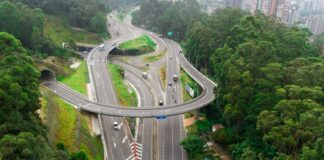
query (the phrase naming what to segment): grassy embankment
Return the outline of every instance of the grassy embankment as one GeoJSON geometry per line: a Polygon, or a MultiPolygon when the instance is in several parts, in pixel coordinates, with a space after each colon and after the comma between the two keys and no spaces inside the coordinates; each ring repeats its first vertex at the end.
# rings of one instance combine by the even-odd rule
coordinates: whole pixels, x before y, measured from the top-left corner
{"type": "Polygon", "coordinates": [[[46,18],[44,30],[44,35],[52,39],[57,45],[61,46],[62,41],[63,42],[67,43],[71,40],[78,43],[93,44],[98,44],[102,42],[100,37],[97,35],[83,30],[77,29],[73,29],[69,26],[67,22],[64,22],[61,18],[53,16],[47,16],[46,18]]]}
{"type": "Polygon", "coordinates": [[[185,102],[189,101],[193,99],[186,90],[186,85],[188,85],[193,89],[195,93],[194,97],[198,96],[197,95],[197,93],[199,89],[199,87],[197,83],[182,69],[181,68],[180,75],[181,85],[182,85],[183,101],[185,102]]]}
{"type": "Polygon", "coordinates": [[[137,96],[136,94],[131,87],[125,84],[123,80],[122,74],[122,70],[119,66],[112,64],[108,63],[108,68],[111,74],[112,81],[116,91],[119,103],[122,106],[137,106],[137,96]]]}
{"type": "MultiPolygon", "coordinates": [[[[182,89],[183,97],[183,101],[186,102],[191,100],[195,97],[197,96],[199,89],[199,87],[197,83],[182,69],[181,69],[180,73],[180,77],[182,89]],[[186,90],[186,86],[187,84],[193,89],[195,93],[194,92],[194,97],[191,97],[189,94],[186,90]]],[[[185,113],[185,118],[188,118],[194,116],[194,112],[188,112],[190,113],[185,113]]]]}
{"type": "Polygon", "coordinates": [[[58,77],[57,79],[61,82],[65,84],[75,90],[81,93],[82,94],[87,95],[87,93],[86,86],[89,81],[88,74],[87,66],[85,62],[83,61],[79,67],[79,68],[74,71],[74,73],[66,77],[58,77]]]}
{"type": "Polygon", "coordinates": [[[162,89],[165,90],[166,88],[166,65],[162,66],[159,70],[159,73],[160,79],[162,83],[162,89]]]}
{"type": "Polygon", "coordinates": [[[72,106],[50,91],[46,88],[40,87],[43,96],[41,100],[42,107],[41,110],[41,118],[48,128],[48,139],[50,144],[52,148],[55,148],[58,143],[64,143],[67,149],[71,153],[80,151],[84,151],[87,155],[89,159],[98,160],[104,159],[103,147],[101,141],[100,137],[95,136],[91,135],[90,131],[91,125],[91,119],[87,114],[81,113],[76,109],[72,106]]]}
{"type": "Polygon", "coordinates": [[[144,35],[132,40],[130,40],[119,45],[118,48],[119,50],[123,50],[132,54],[143,54],[151,52],[155,50],[156,49],[156,45],[154,41],[149,37],[146,35],[144,35]]]}
{"type": "Polygon", "coordinates": [[[145,62],[146,62],[150,63],[155,62],[159,60],[164,56],[166,52],[164,51],[156,55],[153,55],[143,56],[142,60],[145,62]]]}

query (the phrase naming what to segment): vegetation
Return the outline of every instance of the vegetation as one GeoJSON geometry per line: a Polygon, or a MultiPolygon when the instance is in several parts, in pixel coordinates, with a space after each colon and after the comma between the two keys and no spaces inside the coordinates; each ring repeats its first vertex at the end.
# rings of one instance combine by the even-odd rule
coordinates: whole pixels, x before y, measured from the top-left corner
{"type": "Polygon", "coordinates": [[[199,87],[197,83],[183,70],[181,69],[180,73],[180,77],[182,88],[183,97],[183,101],[186,102],[192,99],[193,99],[186,90],[186,85],[190,86],[194,91],[195,95],[193,96],[197,96],[197,94],[199,91],[199,87]]]}
{"type": "Polygon", "coordinates": [[[149,37],[145,35],[137,38],[123,43],[118,46],[118,49],[129,52],[135,52],[137,54],[142,54],[151,52],[155,50],[156,46],[155,42],[149,37]]]}
{"type": "Polygon", "coordinates": [[[259,14],[252,16],[235,9],[225,9],[208,17],[206,21],[195,22],[188,32],[185,42],[186,55],[192,63],[196,63],[200,70],[206,69],[218,85],[218,97],[216,102],[203,109],[207,116],[207,121],[222,123],[227,127],[223,130],[212,134],[210,125],[207,132],[199,131],[196,134],[206,141],[212,140],[228,146],[234,159],[244,159],[248,157],[254,159],[311,159],[320,159],[322,152],[319,148],[323,146],[322,142],[323,138],[321,120],[323,113],[324,83],[324,58],[320,56],[318,47],[308,41],[310,34],[307,30],[295,28],[289,28],[277,21],[259,14]],[[310,126],[305,124],[315,124],[310,126]]]}
{"type": "Polygon", "coordinates": [[[109,72],[110,70],[112,80],[116,91],[120,106],[137,106],[137,96],[135,92],[128,86],[126,86],[123,80],[123,75],[122,70],[119,66],[109,63],[108,66],[109,72]]]}
{"type": "Polygon", "coordinates": [[[140,26],[143,25],[152,30],[161,33],[165,35],[169,32],[173,32],[173,35],[169,38],[173,38],[179,40],[183,40],[185,36],[186,31],[190,28],[192,22],[196,20],[200,20],[204,19],[207,15],[201,12],[199,4],[194,0],[188,0],[174,3],[165,1],[146,1],[141,3],[141,9],[133,13],[133,24],[140,26]]]}
{"type": "Polygon", "coordinates": [[[94,148],[91,148],[91,155],[82,145],[71,153],[71,154],[65,150],[65,145],[61,144],[56,147],[51,147],[48,142],[51,140],[46,138],[48,131],[41,122],[39,116],[45,115],[38,115],[40,107],[39,77],[40,73],[34,68],[35,64],[30,56],[38,61],[49,56],[57,56],[64,59],[72,55],[72,52],[61,48],[61,46],[57,45],[48,37],[44,35],[46,15],[42,12],[51,13],[49,8],[45,7],[53,7],[57,14],[52,13],[58,17],[68,18],[73,26],[81,27],[90,31],[96,30],[100,34],[106,31],[106,27],[104,12],[98,12],[98,9],[93,9],[89,3],[98,4],[99,1],[60,1],[48,0],[44,1],[14,0],[0,0],[0,97],[0,159],[28,159],[32,160],[45,159],[87,159],[94,155],[99,156],[92,158],[103,159],[99,151],[93,155],[94,148]],[[76,4],[89,10],[81,10],[87,12],[90,10],[94,11],[95,15],[87,14],[79,15],[75,14],[68,17],[66,13],[58,11],[68,8],[72,10],[77,9],[76,4]],[[87,20],[85,20],[88,26],[79,25],[72,23],[71,19],[76,19],[77,22],[81,22],[80,17],[87,20]]]}
{"type": "Polygon", "coordinates": [[[108,7],[103,0],[75,0],[71,1],[61,0],[36,0],[32,1],[28,0],[21,0],[19,1],[33,8],[41,8],[46,14],[58,16],[66,18],[71,25],[77,27],[85,29],[98,34],[104,37],[108,36],[107,35],[105,13],[109,11],[108,7]]]}
{"type": "Polygon", "coordinates": [[[162,52],[156,55],[152,55],[146,56],[143,57],[143,61],[146,62],[150,63],[155,62],[159,60],[165,55],[165,51],[162,52]]]}
{"type": "Polygon", "coordinates": [[[203,148],[204,144],[202,140],[199,136],[195,135],[188,135],[185,140],[181,142],[181,143],[186,151],[188,152],[188,157],[192,158],[199,154],[203,152],[203,148]]]}
{"type": "Polygon", "coordinates": [[[76,69],[74,73],[66,77],[59,77],[58,80],[63,83],[75,90],[81,93],[82,94],[86,95],[87,93],[87,83],[89,83],[88,73],[87,66],[85,61],[83,61],[79,67],[79,68],[76,69]]]}
{"type": "Polygon", "coordinates": [[[15,4],[8,1],[4,1],[0,0],[0,20],[1,18],[0,27],[0,31],[9,33],[13,35],[18,39],[19,39],[22,44],[27,49],[27,52],[31,55],[39,57],[44,57],[52,55],[63,57],[71,55],[71,53],[56,46],[51,40],[47,38],[43,35],[44,27],[45,16],[40,9],[30,9],[27,5],[19,3],[15,4]]]}
{"type": "Polygon", "coordinates": [[[56,45],[61,46],[63,42],[67,43],[71,42],[93,44],[97,44],[101,43],[101,39],[98,36],[88,32],[81,30],[73,29],[60,18],[59,17],[51,16],[46,16],[45,23],[44,33],[46,37],[47,37],[54,41],[56,45]]]}
{"type": "Polygon", "coordinates": [[[172,38],[183,42],[186,57],[200,70],[204,70],[218,85],[217,101],[202,110],[207,116],[207,120],[196,124],[198,129],[190,131],[188,135],[194,135],[187,138],[182,143],[189,153],[189,158],[196,159],[202,154],[193,150],[199,137],[205,142],[212,140],[227,146],[235,159],[320,159],[323,155],[323,145],[322,122],[324,96],[324,80],[323,35],[316,37],[314,43],[309,42],[311,34],[306,29],[289,28],[278,21],[258,13],[254,16],[238,9],[228,9],[220,10],[209,16],[200,13],[199,9],[194,9],[196,5],[190,1],[173,3],[165,2],[147,2],[143,3],[140,10],[133,14],[133,22],[137,25],[143,25],[147,28],[162,33],[173,32],[172,38]],[[226,128],[215,133],[211,133],[211,122],[223,123],[226,128]],[[193,13],[186,13],[187,7],[179,7],[187,5],[193,13]],[[315,124],[310,126],[306,124],[315,124]]]}
{"type": "Polygon", "coordinates": [[[103,148],[100,137],[92,136],[90,132],[91,121],[89,116],[80,112],[72,106],[64,101],[46,88],[41,88],[42,94],[43,95],[42,100],[42,113],[45,115],[43,119],[45,124],[48,128],[48,132],[47,137],[48,137],[50,146],[54,149],[59,145],[64,147],[64,151],[70,153],[71,160],[78,152],[79,154],[81,150],[81,155],[84,153],[87,158],[92,159],[100,160],[104,158],[103,148]]]}
{"type": "Polygon", "coordinates": [[[323,56],[324,54],[324,32],[321,33],[321,34],[315,37],[315,42],[314,43],[316,47],[318,50],[318,52],[322,54],[323,56]]]}
{"type": "Polygon", "coordinates": [[[44,127],[40,124],[40,120],[36,112],[40,107],[39,100],[40,94],[38,90],[39,80],[38,82],[39,73],[33,66],[33,61],[26,54],[26,50],[22,47],[20,42],[11,35],[0,31],[0,129],[0,154],[2,159],[47,159],[51,157],[52,151],[48,149],[48,146],[44,137],[45,133],[44,127]]]}
{"type": "Polygon", "coordinates": [[[131,7],[135,5],[136,3],[137,5],[139,1],[137,0],[121,0],[123,1],[119,0],[106,0],[106,4],[109,4],[109,8],[112,10],[121,9],[119,8],[124,8],[126,6],[131,6],[131,7]]]}
{"type": "Polygon", "coordinates": [[[159,70],[159,77],[161,81],[163,90],[167,89],[166,88],[166,84],[167,86],[166,81],[166,65],[162,66],[159,70]]]}

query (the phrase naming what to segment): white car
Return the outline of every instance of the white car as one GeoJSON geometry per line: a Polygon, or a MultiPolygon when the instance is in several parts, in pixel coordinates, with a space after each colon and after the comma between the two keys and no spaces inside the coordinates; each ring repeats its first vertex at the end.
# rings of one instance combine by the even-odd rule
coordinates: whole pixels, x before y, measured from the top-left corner
{"type": "Polygon", "coordinates": [[[143,78],[146,79],[148,78],[148,73],[147,72],[143,72],[142,75],[143,78]]]}
{"type": "Polygon", "coordinates": [[[99,47],[99,51],[104,51],[105,49],[105,45],[103,44],[102,43],[99,47]]]}
{"type": "Polygon", "coordinates": [[[118,124],[116,121],[113,123],[113,126],[114,130],[118,130],[119,129],[118,124]]]}

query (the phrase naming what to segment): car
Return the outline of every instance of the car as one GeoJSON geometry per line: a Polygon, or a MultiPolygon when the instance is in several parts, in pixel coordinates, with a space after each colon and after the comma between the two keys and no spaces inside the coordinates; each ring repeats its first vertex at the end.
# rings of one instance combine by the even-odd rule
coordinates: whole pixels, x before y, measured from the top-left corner
{"type": "Polygon", "coordinates": [[[143,78],[146,79],[148,78],[148,73],[147,72],[143,72],[142,75],[143,78]]]}
{"type": "Polygon", "coordinates": [[[112,46],[116,46],[116,43],[113,43],[112,46]]]}
{"type": "Polygon", "coordinates": [[[105,45],[103,44],[102,43],[99,47],[99,51],[104,51],[105,49],[105,45]]]}
{"type": "Polygon", "coordinates": [[[168,82],[168,86],[172,86],[172,82],[168,82]]]}
{"type": "Polygon", "coordinates": [[[168,58],[172,59],[174,57],[171,56],[168,58]]]}
{"type": "Polygon", "coordinates": [[[118,130],[119,129],[118,124],[115,120],[113,123],[113,126],[114,130],[118,130]]]}
{"type": "Polygon", "coordinates": [[[159,102],[159,106],[163,106],[163,101],[161,99],[159,102]]]}

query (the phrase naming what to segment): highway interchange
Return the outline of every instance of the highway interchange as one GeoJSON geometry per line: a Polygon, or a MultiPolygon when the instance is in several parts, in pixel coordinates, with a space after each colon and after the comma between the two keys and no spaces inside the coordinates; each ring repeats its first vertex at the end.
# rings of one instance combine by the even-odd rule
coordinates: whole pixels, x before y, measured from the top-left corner
{"type": "Polygon", "coordinates": [[[135,27],[131,25],[129,19],[125,18],[125,22],[118,21],[114,16],[110,15],[108,19],[109,27],[112,39],[105,41],[105,51],[99,51],[98,47],[92,50],[88,55],[87,59],[90,81],[93,87],[94,100],[90,100],[62,84],[54,81],[44,84],[64,99],[86,111],[93,113],[98,114],[105,150],[105,157],[110,160],[142,159],[145,160],[157,159],[162,160],[183,160],[187,159],[186,153],[180,144],[181,140],[185,137],[185,132],[183,124],[183,113],[196,110],[207,105],[215,99],[214,90],[216,84],[211,81],[197,70],[189,63],[181,52],[181,47],[174,41],[167,39],[162,39],[156,34],[135,27]],[[109,53],[119,44],[123,42],[134,38],[143,34],[149,35],[157,43],[158,47],[154,54],[166,50],[167,54],[158,61],[150,64],[150,75],[148,79],[141,77],[143,71],[137,66],[141,64],[129,64],[116,60],[109,59],[110,62],[120,66],[125,70],[125,80],[129,82],[133,87],[137,94],[139,101],[138,107],[122,107],[118,105],[118,101],[116,95],[107,66],[107,58],[109,53]],[[173,76],[174,74],[179,75],[180,71],[180,66],[202,87],[202,94],[190,102],[182,103],[181,82],[173,82],[173,76]],[[158,70],[163,64],[167,64],[167,82],[172,82],[172,86],[167,86],[165,91],[163,91],[162,83],[158,75],[158,70]],[[123,117],[139,117],[138,122],[135,138],[131,135],[129,127],[123,117]],[[118,122],[120,128],[118,131],[114,130],[112,124],[114,121],[118,122]],[[169,116],[164,120],[154,120],[155,116],[169,116]],[[157,106],[160,100],[164,101],[164,106],[157,106]],[[138,146],[137,151],[134,151],[133,145],[138,146]]]}

